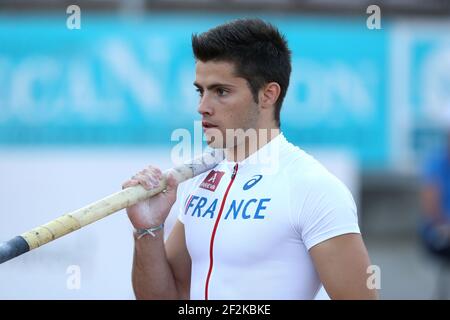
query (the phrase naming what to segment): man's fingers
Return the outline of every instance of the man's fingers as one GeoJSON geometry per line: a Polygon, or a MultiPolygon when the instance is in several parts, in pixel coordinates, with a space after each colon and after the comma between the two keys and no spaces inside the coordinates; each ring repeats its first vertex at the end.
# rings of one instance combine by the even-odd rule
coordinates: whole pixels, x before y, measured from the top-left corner
{"type": "Polygon", "coordinates": [[[145,189],[149,190],[153,188],[154,186],[154,184],[151,178],[145,175],[139,174],[135,176],[134,179],[138,181],[145,189]]]}
{"type": "Polygon", "coordinates": [[[131,180],[128,180],[122,184],[122,189],[129,188],[127,187],[135,186],[139,184],[139,182],[133,179],[129,179],[131,180]]]}
{"type": "Polygon", "coordinates": [[[136,174],[129,180],[125,182],[122,186],[123,189],[127,187],[134,186],[140,184],[147,190],[154,188],[159,186],[162,178],[162,174],[161,170],[157,168],[152,166],[148,166],[136,174]]]}
{"type": "Polygon", "coordinates": [[[144,169],[139,173],[143,174],[147,174],[151,176],[153,176],[158,179],[160,179],[162,177],[162,173],[160,169],[155,167],[149,166],[148,167],[144,169]]]}

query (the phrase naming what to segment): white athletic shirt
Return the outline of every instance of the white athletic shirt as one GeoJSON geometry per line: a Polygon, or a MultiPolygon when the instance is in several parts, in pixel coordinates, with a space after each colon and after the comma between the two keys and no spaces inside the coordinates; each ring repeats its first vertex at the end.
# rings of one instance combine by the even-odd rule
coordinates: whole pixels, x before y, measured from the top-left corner
{"type": "Polygon", "coordinates": [[[352,195],[341,182],[310,155],[290,143],[280,134],[245,160],[236,164],[223,159],[214,169],[181,184],[178,189],[177,200],[172,208],[180,221],[184,224],[187,248],[192,261],[190,299],[313,299],[320,288],[321,284],[308,251],[312,247],[321,242],[336,236],[349,233],[359,233],[356,208],[352,195]],[[275,150],[271,155],[272,167],[261,163],[262,153],[275,150]]]}

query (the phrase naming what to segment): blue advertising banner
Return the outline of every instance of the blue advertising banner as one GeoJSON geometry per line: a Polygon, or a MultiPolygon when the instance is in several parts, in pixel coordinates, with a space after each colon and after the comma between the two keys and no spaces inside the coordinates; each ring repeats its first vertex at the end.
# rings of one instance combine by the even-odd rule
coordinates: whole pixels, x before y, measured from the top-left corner
{"type": "Polygon", "coordinates": [[[440,20],[428,19],[400,19],[391,24],[389,31],[389,81],[389,101],[388,106],[390,126],[390,132],[389,139],[391,148],[389,152],[392,167],[409,172],[420,166],[422,161],[444,146],[447,140],[446,134],[450,129],[450,32],[450,23],[444,19],[440,20]]]}
{"type": "MultiPolygon", "coordinates": [[[[81,30],[66,29],[66,16],[0,16],[0,145],[26,146],[31,145],[122,145],[155,144],[170,145],[171,132],[178,128],[193,129],[193,121],[201,119],[197,112],[198,95],[192,84],[194,80],[194,63],[190,43],[192,33],[201,32],[236,16],[169,14],[153,14],[132,18],[109,16],[91,16],[82,14],[81,30]]],[[[387,58],[388,40],[386,26],[381,30],[368,30],[364,18],[341,18],[267,15],[262,17],[276,25],[287,36],[293,55],[293,70],[289,90],[282,110],[281,125],[287,137],[302,147],[344,147],[353,152],[365,167],[384,167],[389,161],[389,128],[387,124],[388,66],[387,58]]]]}

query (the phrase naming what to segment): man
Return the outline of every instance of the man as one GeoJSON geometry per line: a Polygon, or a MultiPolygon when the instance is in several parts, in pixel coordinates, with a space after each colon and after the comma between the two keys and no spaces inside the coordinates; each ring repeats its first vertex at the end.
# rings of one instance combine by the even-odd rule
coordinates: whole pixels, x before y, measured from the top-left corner
{"type": "MultiPolygon", "coordinates": [[[[196,78],[194,83],[200,95],[198,111],[201,115],[203,127],[210,147],[224,149],[226,158],[212,170],[182,184],[178,190],[174,178],[169,176],[166,192],[127,209],[128,215],[135,229],[135,250],[132,279],[136,298],[141,299],[312,299],[323,284],[332,299],[369,299],[378,297],[376,291],[367,287],[367,268],[371,263],[359,232],[355,205],[350,193],[342,183],[310,156],[288,142],[280,131],[280,109],[288,87],[291,68],[289,51],[286,41],[276,28],[258,19],[243,19],[219,26],[192,38],[193,49],[196,60],[196,78]],[[178,219],[167,241],[163,240],[163,223],[171,210],[178,215],[178,219]],[[264,173],[259,157],[269,150],[273,150],[274,172],[264,173]],[[258,132],[255,139],[241,133],[252,130],[258,132]],[[242,132],[230,137],[227,132],[233,129],[242,132]]],[[[141,184],[147,189],[158,186],[162,171],[150,166],[125,183],[123,187],[141,184]]]]}
{"type": "Polygon", "coordinates": [[[424,215],[421,222],[421,235],[425,245],[432,253],[450,263],[450,129],[447,124],[445,129],[446,141],[445,146],[430,156],[425,163],[422,174],[422,180],[421,197],[424,215]]]}

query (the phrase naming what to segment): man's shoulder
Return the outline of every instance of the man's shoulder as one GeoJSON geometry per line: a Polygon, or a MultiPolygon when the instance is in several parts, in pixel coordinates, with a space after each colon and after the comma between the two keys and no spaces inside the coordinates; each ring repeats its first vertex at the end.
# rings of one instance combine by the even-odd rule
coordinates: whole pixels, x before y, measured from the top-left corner
{"type": "Polygon", "coordinates": [[[299,147],[289,143],[285,148],[282,153],[280,158],[280,162],[282,171],[290,176],[294,177],[295,179],[308,180],[314,180],[320,177],[327,177],[331,174],[329,172],[315,157],[299,147]]]}
{"type": "Polygon", "coordinates": [[[312,155],[301,149],[296,146],[296,150],[292,150],[291,154],[287,157],[282,169],[284,173],[290,181],[291,187],[297,190],[302,190],[306,189],[310,192],[324,194],[343,194],[348,195],[349,191],[346,185],[332,173],[319,161],[312,155]]]}

